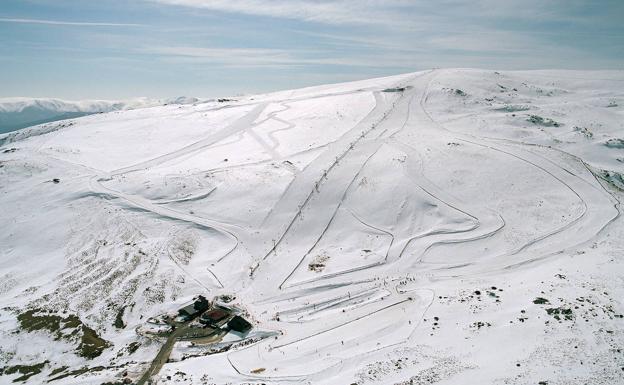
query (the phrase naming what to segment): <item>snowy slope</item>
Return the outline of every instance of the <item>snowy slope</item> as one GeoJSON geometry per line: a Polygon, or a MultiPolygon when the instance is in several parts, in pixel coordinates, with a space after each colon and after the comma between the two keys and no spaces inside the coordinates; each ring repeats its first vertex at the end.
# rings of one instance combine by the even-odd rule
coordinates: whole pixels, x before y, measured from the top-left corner
{"type": "Polygon", "coordinates": [[[100,114],[19,131],[1,139],[0,157],[0,278],[0,382],[83,384],[139,380],[157,356],[163,340],[141,336],[148,318],[176,310],[198,294],[236,296],[234,302],[253,321],[255,337],[221,351],[185,341],[175,343],[169,359],[152,379],[157,384],[613,384],[624,383],[624,259],[624,223],[620,213],[624,187],[624,72],[436,70],[385,78],[244,97],[237,100],[162,106],[100,114]],[[88,356],[87,326],[107,342],[100,354],[88,356]],[[33,326],[32,313],[60,327],[33,326]]]}
{"type": "Polygon", "coordinates": [[[168,104],[189,104],[197,102],[196,98],[183,97],[167,100],[140,98],[124,101],[87,100],[81,101],[69,101],[47,98],[32,98],[16,97],[14,98],[0,98],[0,134],[17,130],[23,128],[45,123],[61,120],[75,118],[96,113],[131,109],[168,104]]]}

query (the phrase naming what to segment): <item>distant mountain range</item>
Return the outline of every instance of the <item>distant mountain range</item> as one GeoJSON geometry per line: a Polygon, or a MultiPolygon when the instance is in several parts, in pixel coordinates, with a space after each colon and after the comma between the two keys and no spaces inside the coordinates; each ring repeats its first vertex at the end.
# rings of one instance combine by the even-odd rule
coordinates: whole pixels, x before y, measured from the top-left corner
{"type": "Polygon", "coordinates": [[[161,99],[139,98],[127,100],[116,101],[98,100],[68,101],[50,98],[37,98],[16,97],[12,98],[0,98],[0,134],[17,130],[23,128],[54,121],[75,118],[96,113],[132,109],[170,104],[191,104],[201,100],[191,97],[179,97],[171,99],[161,99]]]}

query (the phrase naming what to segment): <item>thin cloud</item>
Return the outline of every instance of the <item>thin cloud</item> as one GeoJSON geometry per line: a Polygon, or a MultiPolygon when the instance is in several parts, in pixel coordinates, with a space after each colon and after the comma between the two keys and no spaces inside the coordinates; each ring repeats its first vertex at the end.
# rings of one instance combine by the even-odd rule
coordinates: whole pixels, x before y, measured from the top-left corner
{"type": "Polygon", "coordinates": [[[157,3],[205,9],[222,12],[289,19],[330,24],[382,24],[391,23],[402,24],[406,21],[400,10],[409,5],[409,1],[397,0],[374,0],[360,1],[352,0],[324,1],[296,0],[275,0],[271,1],[259,0],[150,0],[157,3]]]}
{"type": "Polygon", "coordinates": [[[250,68],[259,67],[267,67],[282,68],[302,66],[336,66],[382,68],[407,68],[414,65],[412,58],[401,55],[392,56],[382,60],[376,57],[366,55],[345,57],[333,55],[317,50],[292,50],[257,48],[218,48],[183,46],[167,46],[165,47],[145,47],[137,51],[138,53],[149,54],[161,57],[166,60],[182,63],[201,63],[232,68],[243,67],[250,68]]]}
{"type": "Polygon", "coordinates": [[[148,0],[156,3],[202,9],[211,11],[296,20],[334,25],[352,24],[357,25],[381,25],[391,29],[428,29],[443,26],[451,20],[458,19],[463,20],[463,27],[477,20],[494,20],[498,19],[532,21],[555,21],[578,22],[585,19],[561,11],[567,9],[576,9],[580,1],[560,0],[553,0],[546,2],[542,0],[528,0],[512,2],[501,2],[497,0],[439,0],[435,2],[424,0],[148,0]]]}
{"type": "Polygon", "coordinates": [[[13,18],[0,18],[0,22],[11,23],[34,24],[52,25],[69,26],[73,26],[96,27],[100,26],[105,27],[138,27],[143,26],[142,24],[120,23],[96,22],[75,22],[65,21],[51,20],[35,19],[13,18]]]}
{"type": "Polygon", "coordinates": [[[292,57],[290,52],[286,50],[274,49],[252,48],[215,48],[184,46],[167,46],[163,47],[150,47],[141,49],[140,52],[150,54],[167,57],[190,58],[201,61],[222,64],[259,65],[292,63],[292,57]]]}

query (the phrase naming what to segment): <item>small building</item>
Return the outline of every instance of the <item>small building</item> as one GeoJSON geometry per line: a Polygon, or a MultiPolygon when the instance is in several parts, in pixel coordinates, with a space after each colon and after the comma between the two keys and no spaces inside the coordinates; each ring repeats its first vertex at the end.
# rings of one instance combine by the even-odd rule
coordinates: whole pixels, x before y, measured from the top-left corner
{"type": "Polygon", "coordinates": [[[237,315],[236,315],[229,321],[227,325],[228,325],[229,329],[240,333],[245,333],[250,330],[252,326],[248,321],[241,317],[237,315]]]}
{"type": "Polygon", "coordinates": [[[199,321],[204,324],[211,326],[219,326],[220,323],[225,320],[230,316],[230,312],[229,312],[224,309],[219,308],[215,308],[206,312],[201,316],[199,321]]]}
{"type": "Polygon", "coordinates": [[[198,311],[203,311],[207,310],[210,306],[209,302],[205,297],[200,295],[195,300],[194,305],[195,309],[200,310],[198,311]]]}
{"type": "Polygon", "coordinates": [[[208,309],[210,305],[207,299],[201,295],[194,299],[193,303],[183,307],[178,311],[179,317],[185,321],[189,321],[199,316],[203,312],[208,309]]]}
{"type": "Polygon", "coordinates": [[[194,304],[190,304],[178,310],[179,317],[185,321],[189,321],[195,318],[201,314],[201,311],[195,308],[194,304]]]}

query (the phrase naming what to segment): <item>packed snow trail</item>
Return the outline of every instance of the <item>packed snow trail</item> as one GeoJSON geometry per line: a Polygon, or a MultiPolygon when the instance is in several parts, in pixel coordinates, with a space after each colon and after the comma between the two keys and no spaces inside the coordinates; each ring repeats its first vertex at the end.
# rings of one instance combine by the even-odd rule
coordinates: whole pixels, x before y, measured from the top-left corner
{"type": "MultiPolygon", "coordinates": [[[[435,248],[444,245],[458,246],[464,243],[491,242],[506,225],[502,215],[485,211],[485,216],[477,217],[469,215],[474,220],[473,225],[462,229],[437,231],[409,237],[397,244],[395,235],[389,251],[394,250],[385,261],[344,271],[299,283],[316,294],[314,287],[321,279],[328,288],[342,283],[343,287],[358,287],[348,282],[356,282],[370,276],[395,276],[409,267],[422,262],[427,265],[438,264],[435,270],[442,271],[441,278],[446,270],[453,267],[453,277],[493,272],[499,269],[534,261],[559,252],[569,246],[568,238],[563,237],[563,243],[552,242],[554,237],[576,229],[579,233],[573,237],[580,244],[592,238],[618,215],[610,196],[572,173],[541,159],[526,151],[499,147],[490,143],[484,144],[469,141],[463,134],[450,133],[449,140],[462,141],[494,150],[526,163],[551,177],[570,191],[584,205],[581,214],[561,226],[526,242],[521,246],[500,255],[491,255],[474,259],[470,262],[437,263],[435,259],[428,261],[426,255],[435,248]],[[423,248],[419,257],[398,260],[412,240],[420,240],[423,248]],[[464,232],[466,236],[456,237],[464,232]]],[[[261,263],[254,271],[255,284],[251,286],[254,291],[266,294],[275,289],[275,280],[262,280],[263,274],[277,277],[286,276],[278,288],[285,292],[290,289],[288,281],[298,269],[302,269],[306,258],[325,234],[345,199],[351,186],[368,162],[391,137],[400,136],[403,131],[414,131],[425,132],[429,135],[444,136],[446,130],[431,118],[424,106],[430,82],[434,79],[435,74],[427,74],[409,83],[409,87],[390,112],[383,115],[383,119],[362,135],[362,141],[356,141],[331,167],[297,211],[302,217],[297,222],[291,221],[284,234],[265,258],[267,263],[261,263]],[[416,106],[412,106],[412,99],[417,100],[416,106]],[[282,247],[282,243],[296,246],[282,247]],[[307,209],[312,215],[303,215],[307,209]]],[[[275,365],[281,353],[291,358],[295,351],[289,353],[278,349],[318,336],[329,335],[331,331],[345,326],[360,319],[353,313],[340,321],[335,320],[335,326],[298,338],[293,341],[269,345],[268,351],[278,350],[277,356],[272,355],[265,358],[275,365]]],[[[432,186],[421,173],[412,177],[415,182],[435,199],[439,198],[428,191],[432,186]]],[[[391,309],[392,305],[376,310],[376,307],[364,306],[359,309],[371,315],[391,309]]],[[[461,203],[457,202],[452,208],[466,214],[461,203]]],[[[327,370],[327,366],[316,364],[317,374],[327,370]]],[[[403,145],[398,145],[403,151],[410,150],[403,145]]],[[[342,360],[337,360],[334,365],[342,365],[342,360]]],[[[289,367],[293,364],[282,363],[283,367],[289,367]]],[[[407,157],[418,155],[411,151],[407,157]]],[[[304,378],[310,378],[312,373],[308,372],[304,378]]],[[[314,356],[309,353],[307,362],[314,356]]],[[[279,376],[283,381],[289,376],[279,376]]],[[[478,138],[469,139],[485,142],[478,138]]],[[[412,244],[412,254],[416,247],[412,244]]]]}
{"type": "MultiPolygon", "coordinates": [[[[256,263],[251,271],[251,284],[248,289],[263,296],[275,296],[301,286],[316,296],[327,290],[324,288],[342,287],[343,292],[357,289],[359,282],[374,274],[377,276],[395,276],[410,267],[418,269],[419,262],[429,266],[437,265],[436,270],[443,272],[452,269],[453,276],[490,272],[514,265],[519,266],[559,252],[568,246],[570,231],[577,231],[580,244],[596,234],[619,214],[608,212],[614,208],[609,195],[575,175],[522,149],[494,144],[478,137],[449,132],[436,122],[424,108],[430,84],[437,74],[434,72],[424,73],[400,85],[406,89],[394,98],[375,90],[375,108],[337,141],[330,144],[318,158],[296,175],[264,220],[259,236],[252,236],[244,228],[197,217],[166,208],[137,196],[131,196],[102,187],[101,179],[94,179],[92,183],[94,193],[107,193],[134,206],[173,219],[194,223],[227,234],[235,244],[227,254],[219,258],[219,262],[229,255],[239,243],[239,237],[246,239],[247,249],[256,263]],[[501,233],[506,223],[501,214],[483,207],[472,207],[446,195],[423,175],[422,148],[407,145],[398,138],[407,133],[418,132],[423,135],[458,141],[496,151],[526,163],[565,186],[580,201],[584,210],[577,216],[563,225],[528,241],[514,250],[465,261],[439,262],[429,254],[440,247],[464,244],[474,247],[480,243],[491,242],[501,233]],[[465,224],[453,228],[432,229],[424,233],[397,233],[379,228],[393,238],[383,261],[322,275],[321,277],[296,282],[290,282],[297,271],[305,269],[305,263],[325,235],[345,203],[346,198],[367,165],[383,146],[393,146],[406,156],[405,168],[411,179],[427,196],[464,216],[465,224]],[[414,157],[420,159],[419,166],[412,166],[414,157]],[[553,242],[553,239],[560,235],[561,243],[553,242]],[[402,257],[407,250],[409,257],[402,257]]],[[[308,362],[314,355],[298,352],[297,359],[292,358],[295,352],[284,349],[324,337],[333,341],[332,332],[380,313],[391,312],[397,306],[403,308],[410,300],[390,289],[389,293],[357,306],[358,311],[352,309],[348,315],[336,318],[318,330],[279,338],[277,343],[264,344],[270,353],[264,357],[275,365],[283,354],[292,360],[307,358],[308,362]],[[378,301],[385,298],[396,303],[388,305],[378,301]]],[[[176,151],[130,167],[113,171],[112,176],[149,169],[202,150],[241,131],[253,133],[253,125],[267,104],[262,103],[227,128],[208,138],[176,151]]],[[[323,365],[318,363],[315,371],[295,378],[308,378],[343,362],[343,358],[323,365]]],[[[251,136],[275,159],[281,156],[255,133],[251,136]]],[[[277,120],[280,113],[290,108],[271,113],[265,120],[277,120]]],[[[294,371],[293,362],[284,360],[280,365],[294,371]]],[[[233,353],[228,360],[235,366],[235,358],[245,353],[233,353]]],[[[352,215],[361,223],[372,228],[361,216],[352,215]]],[[[420,310],[432,303],[424,299],[420,301],[420,310]]],[[[318,349],[324,342],[311,344],[318,349]]],[[[382,345],[387,347],[406,339],[382,345]]],[[[281,312],[280,307],[274,308],[277,315],[281,312]]],[[[341,344],[341,351],[344,353],[345,345],[341,344]]],[[[271,377],[285,379],[290,376],[271,377]]]]}
{"type": "Polygon", "coordinates": [[[1,337],[10,354],[5,366],[44,363],[42,372],[26,383],[44,383],[54,370],[59,384],[112,382],[127,377],[145,383],[310,383],[326,385],[338,383],[404,384],[412,382],[493,383],[583,382],[621,383],[621,366],[612,349],[622,343],[619,323],[622,268],[618,252],[624,249],[619,184],[624,172],[620,143],[624,97],[606,74],[561,74],[464,70],[434,70],[400,76],[216,101],[97,115],[17,132],[0,151],[3,262],[0,267],[1,337]],[[258,335],[221,352],[170,338],[164,345],[150,344],[132,331],[159,314],[173,314],[198,293],[211,298],[224,294],[244,310],[258,335]],[[24,311],[39,309],[46,314],[74,314],[111,345],[90,361],[76,356],[72,339],[50,342],[50,335],[19,330],[24,311]],[[52,347],[36,354],[23,349],[25,338],[52,347]]]}

